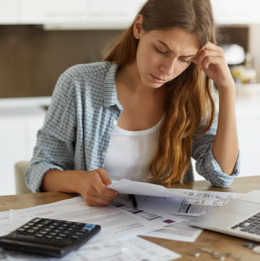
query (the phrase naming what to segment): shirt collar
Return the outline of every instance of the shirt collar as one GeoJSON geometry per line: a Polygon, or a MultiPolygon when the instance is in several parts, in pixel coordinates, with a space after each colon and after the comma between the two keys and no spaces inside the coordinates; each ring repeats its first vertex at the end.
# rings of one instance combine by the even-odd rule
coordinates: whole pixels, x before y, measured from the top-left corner
{"type": "Polygon", "coordinates": [[[107,107],[115,105],[116,105],[122,112],[123,108],[118,99],[117,94],[115,79],[116,72],[119,66],[120,65],[114,64],[112,64],[107,73],[104,83],[104,106],[107,107]]]}

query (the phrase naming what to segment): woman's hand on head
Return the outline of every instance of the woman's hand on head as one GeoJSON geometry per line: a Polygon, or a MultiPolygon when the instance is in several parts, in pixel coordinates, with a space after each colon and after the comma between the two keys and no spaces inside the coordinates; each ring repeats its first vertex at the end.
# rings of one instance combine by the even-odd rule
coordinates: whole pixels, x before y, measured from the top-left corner
{"type": "Polygon", "coordinates": [[[209,42],[199,50],[197,54],[193,59],[192,62],[193,62],[198,65],[198,67],[204,71],[206,75],[214,81],[218,87],[219,91],[222,88],[234,88],[235,90],[235,84],[228,66],[222,48],[221,48],[210,42],[209,42]]]}
{"type": "Polygon", "coordinates": [[[118,192],[115,191],[107,188],[106,187],[111,184],[111,182],[105,169],[98,169],[96,170],[84,172],[82,170],[80,177],[80,184],[77,190],[81,194],[87,205],[92,206],[105,206],[115,198],[118,196],[118,192]]]}

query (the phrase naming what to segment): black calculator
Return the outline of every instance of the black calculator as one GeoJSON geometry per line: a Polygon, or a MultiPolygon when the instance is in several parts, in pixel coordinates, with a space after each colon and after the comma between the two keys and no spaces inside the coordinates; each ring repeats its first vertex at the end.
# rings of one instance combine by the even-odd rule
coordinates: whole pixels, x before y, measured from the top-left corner
{"type": "Polygon", "coordinates": [[[77,249],[97,233],[100,231],[101,227],[98,225],[75,222],[66,221],[42,218],[35,218],[22,226],[6,236],[0,237],[0,247],[7,250],[11,250],[29,252],[39,254],[47,255],[57,257],[62,257],[72,251],[77,249]]]}

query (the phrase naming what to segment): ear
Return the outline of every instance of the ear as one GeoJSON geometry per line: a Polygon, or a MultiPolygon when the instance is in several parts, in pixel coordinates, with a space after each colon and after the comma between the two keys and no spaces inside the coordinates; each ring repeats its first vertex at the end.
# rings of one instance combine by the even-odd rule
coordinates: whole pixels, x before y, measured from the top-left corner
{"type": "Polygon", "coordinates": [[[133,27],[133,34],[136,39],[140,39],[142,34],[143,34],[143,16],[140,14],[139,14],[136,19],[133,27]]]}

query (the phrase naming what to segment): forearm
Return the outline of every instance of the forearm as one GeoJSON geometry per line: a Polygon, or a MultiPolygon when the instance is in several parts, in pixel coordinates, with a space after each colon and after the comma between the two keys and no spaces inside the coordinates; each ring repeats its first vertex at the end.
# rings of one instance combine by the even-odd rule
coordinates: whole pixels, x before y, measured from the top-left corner
{"type": "Polygon", "coordinates": [[[219,110],[218,127],[216,136],[213,145],[213,153],[223,172],[229,175],[231,175],[233,171],[238,156],[239,148],[238,142],[236,121],[235,110],[235,86],[232,88],[219,88],[219,110]]]}
{"type": "Polygon", "coordinates": [[[41,189],[44,191],[48,192],[53,191],[63,192],[72,193],[78,193],[78,189],[80,181],[81,176],[83,172],[84,171],[73,171],[69,170],[65,171],[61,171],[56,169],[52,169],[46,173],[42,181],[41,189]]]}

